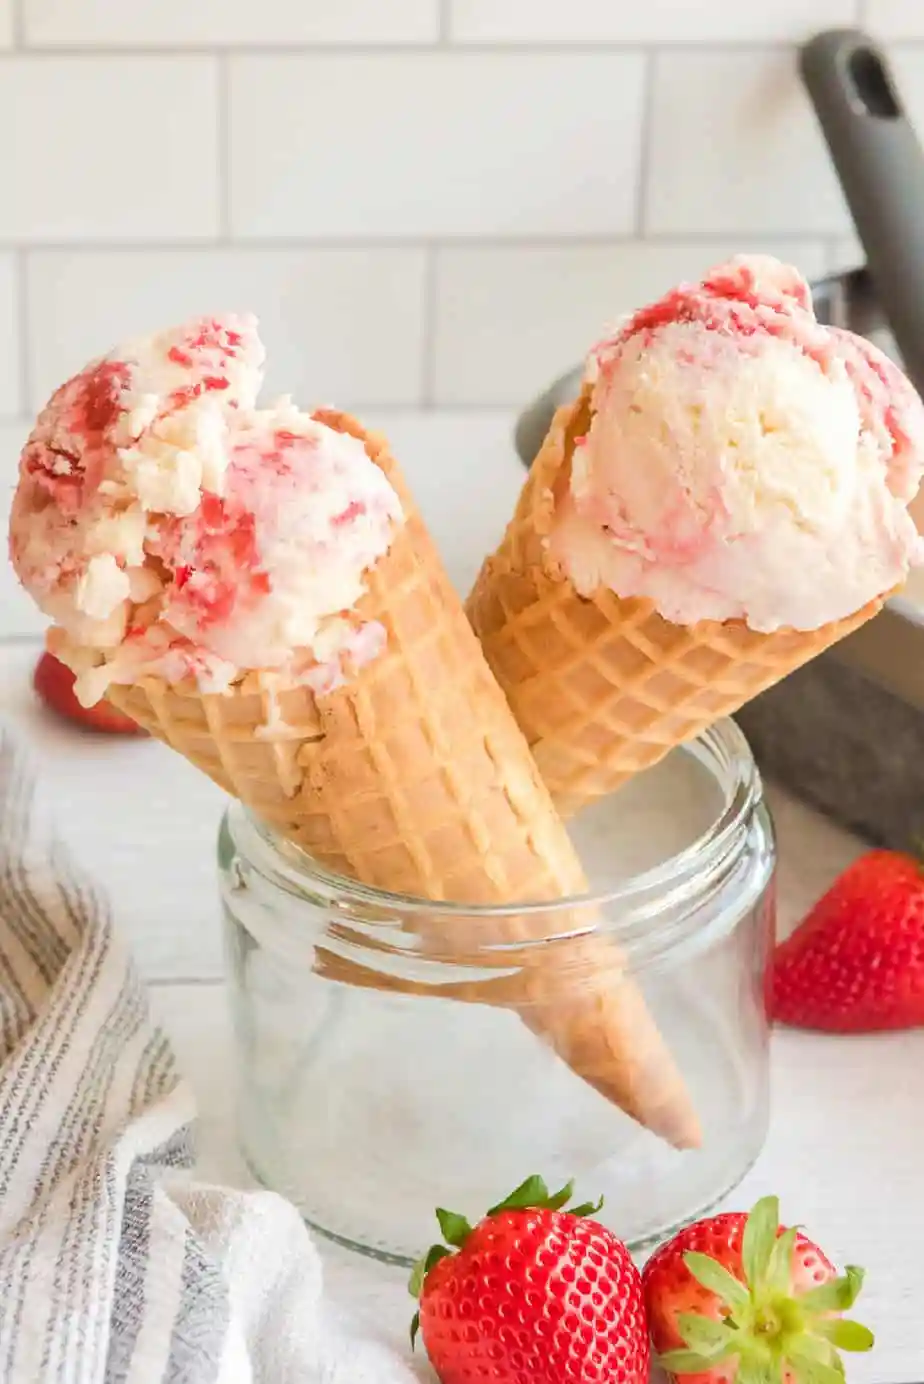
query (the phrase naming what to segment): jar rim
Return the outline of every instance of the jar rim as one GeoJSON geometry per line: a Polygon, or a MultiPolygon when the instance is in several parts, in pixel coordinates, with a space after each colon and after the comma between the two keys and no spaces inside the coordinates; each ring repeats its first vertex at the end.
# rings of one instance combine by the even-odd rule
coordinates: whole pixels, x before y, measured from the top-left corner
{"type": "Polygon", "coordinates": [[[711,824],[688,844],[659,863],[606,888],[549,899],[516,901],[500,904],[476,904],[453,900],[436,900],[393,892],[363,883],[325,867],[296,844],[285,839],[241,803],[232,803],[226,814],[235,842],[260,874],[292,893],[303,894],[307,890],[326,905],[341,908],[359,904],[382,915],[431,916],[436,913],[445,918],[492,919],[535,917],[565,912],[578,914],[616,907],[629,927],[640,918],[662,913],[672,900],[714,878],[743,848],[752,814],[763,797],[759,772],[744,734],[731,719],[718,720],[677,750],[694,755],[723,790],[723,802],[711,824]]]}

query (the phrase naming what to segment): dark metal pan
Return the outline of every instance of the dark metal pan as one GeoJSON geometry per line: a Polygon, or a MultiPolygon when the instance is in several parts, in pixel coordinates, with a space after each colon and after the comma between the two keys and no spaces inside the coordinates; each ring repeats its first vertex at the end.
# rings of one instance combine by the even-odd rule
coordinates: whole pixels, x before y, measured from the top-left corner
{"type": "Polygon", "coordinates": [[[924,154],[884,53],[863,32],[837,29],[816,35],[801,51],[800,68],[865,253],[868,275],[906,370],[920,391],[924,392],[924,154]]]}

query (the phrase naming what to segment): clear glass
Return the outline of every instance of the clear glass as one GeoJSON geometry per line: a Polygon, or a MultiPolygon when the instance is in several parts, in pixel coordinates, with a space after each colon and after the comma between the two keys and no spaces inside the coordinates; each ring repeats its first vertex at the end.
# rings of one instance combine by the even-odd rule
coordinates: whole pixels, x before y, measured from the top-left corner
{"type": "Polygon", "coordinates": [[[434,1206],[444,1205],[476,1217],[533,1171],[556,1183],[576,1177],[579,1198],[606,1196],[601,1219],[637,1248],[702,1212],[736,1184],[763,1146],[768,1112],[768,1037],[763,976],[774,930],[774,839],[757,772],[741,731],[725,720],[574,820],[573,831],[593,893],[554,904],[469,910],[386,894],[324,872],[295,847],[274,838],[235,803],[220,828],[219,858],[239,1075],[239,1128],[244,1154],[259,1181],[291,1198],[312,1226],[341,1243],[393,1262],[410,1263],[432,1239],[434,1206]],[[617,941],[687,1082],[703,1127],[702,1147],[681,1153],[635,1123],[574,1074],[509,1008],[481,1001],[517,969],[524,948],[566,946],[576,927],[599,930],[617,941]],[[503,942],[505,916],[528,914],[530,942],[519,944],[516,966],[503,942]],[[447,928],[460,943],[446,951],[447,928]]]}

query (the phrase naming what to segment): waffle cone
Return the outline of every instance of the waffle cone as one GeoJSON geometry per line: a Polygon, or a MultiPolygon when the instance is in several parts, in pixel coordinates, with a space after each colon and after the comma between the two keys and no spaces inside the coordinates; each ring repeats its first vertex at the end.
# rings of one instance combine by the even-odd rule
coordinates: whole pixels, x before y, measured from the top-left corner
{"type": "Polygon", "coordinates": [[[558,501],[567,488],[575,441],[590,425],[590,395],[586,389],[576,401],[558,410],[523,487],[516,511],[496,552],[485,561],[467,602],[467,612],[494,674],[503,689],[557,807],[565,817],[615,789],[720,718],[726,716],[877,614],[885,595],[848,617],[807,632],[785,629],[769,634],[754,632],[742,620],[676,625],[660,617],[650,599],[622,599],[604,588],[585,599],[549,557],[547,545],[558,501]]]}
{"type": "MultiPolygon", "coordinates": [[[[173,686],[153,677],[109,691],[110,700],[149,731],[167,743],[323,866],[368,885],[428,900],[500,905],[580,894],[587,889],[583,869],[384,440],[368,434],[344,414],[320,413],[323,422],[359,437],[399,493],[407,520],[371,574],[357,615],[386,627],[386,651],[351,674],[345,685],[322,697],[269,671],[251,672],[227,694],[202,694],[193,684],[173,686]]],[[[493,943],[503,947],[499,979],[464,983],[449,991],[458,998],[510,1006],[584,1079],[639,1122],[681,1147],[698,1143],[698,1122],[675,1065],[616,946],[592,931],[541,947],[509,947],[536,938],[536,924],[527,913],[480,920],[436,909],[413,917],[428,955],[455,960],[493,943]]],[[[404,990],[403,982],[329,956],[318,968],[342,981],[404,990]]],[[[577,931],[574,916],[563,909],[560,932],[577,931]]]]}

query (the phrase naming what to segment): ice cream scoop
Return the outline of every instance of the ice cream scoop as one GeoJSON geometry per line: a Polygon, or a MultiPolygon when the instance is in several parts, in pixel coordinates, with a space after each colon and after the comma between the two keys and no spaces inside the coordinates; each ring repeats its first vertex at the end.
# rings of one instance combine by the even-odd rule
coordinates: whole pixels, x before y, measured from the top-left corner
{"type": "Polygon", "coordinates": [[[582,594],[589,595],[601,584],[622,597],[648,597],[663,618],[679,624],[742,619],[754,631],[813,630],[852,612],[904,580],[911,566],[924,558],[924,545],[907,510],[924,471],[924,406],[900,370],[868,341],[815,321],[808,285],[794,270],[767,257],[733,259],[694,286],[684,285],[637,314],[590,353],[589,429],[575,444],[568,489],[551,538],[551,550],[582,594]]]}
{"type": "Polygon", "coordinates": [[[499,547],[484,563],[466,609],[559,809],[567,814],[610,792],[870,619],[924,555],[909,509],[924,470],[924,405],[900,370],[867,341],[816,322],[808,287],[797,270],[765,257],[742,257],[644,307],[591,352],[581,395],[557,411],[499,547]]]}
{"type": "Polygon", "coordinates": [[[131,684],[143,675],[161,675],[174,684],[190,676],[202,690],[221,691],[248,669],[282,669],[328,689],[342,676],[344,660],[367,660],[381,650],[383,631],[345,617],[363,593],[364,572],[383,554],[403,514],[396,493],[357,439],[328,427],[285,401],[266,411],[255,408],[264,354],[251,318],[202,321],[116,350],[61,387],[46,407],[24,449],[11,526],[11,557],[21,581],[57,626],[54,649],[77,672],[77,697],[91,705],[113,684],[131,684]]]}

